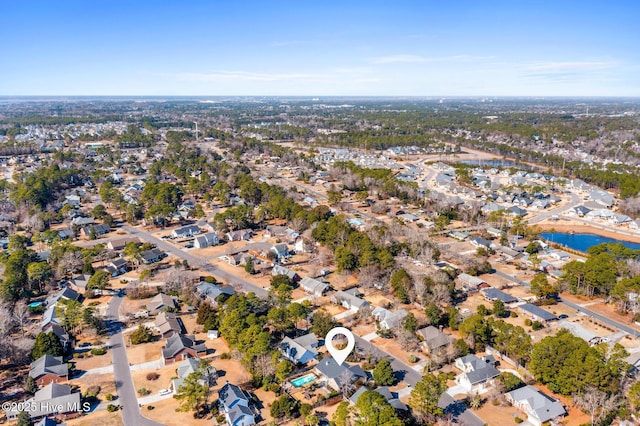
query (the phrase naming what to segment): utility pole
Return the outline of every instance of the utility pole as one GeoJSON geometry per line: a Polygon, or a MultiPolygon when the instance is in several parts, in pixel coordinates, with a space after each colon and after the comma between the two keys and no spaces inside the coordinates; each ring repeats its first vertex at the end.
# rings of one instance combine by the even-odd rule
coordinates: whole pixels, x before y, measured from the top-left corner
{"type": "Polygon", "coordinates": [[[195,123],[195,128],[196,142],[198,142],[198,124],[197,122],[193,122],[195,123]]]}

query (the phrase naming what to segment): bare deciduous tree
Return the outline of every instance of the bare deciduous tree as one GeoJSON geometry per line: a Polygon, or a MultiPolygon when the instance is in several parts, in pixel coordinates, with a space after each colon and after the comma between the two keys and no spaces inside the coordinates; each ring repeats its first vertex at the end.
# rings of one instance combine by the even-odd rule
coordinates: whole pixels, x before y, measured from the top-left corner
{"type": "Polygon", "coordinates": [[[27,324],[29,315],[29,310],[27,304],[23,301],[18,301],[14,306],[13,310],[12,317],[15,322],[15,324],[19,327],[22,337],[24,337],[25,331],[25,325],[27,324]]]}
{"type": "Polygon", "coordinates": [[[619,395],[614,393],[610,395],[592,386],[591,386],[582,394],[576,394],[573,398],[574,402],[587,413],[591,415],[591,425],[599,424],[607,415],[619,407],[621,403],[619,395]]]}
{"type": "Polygon", "coordinates": [[[337,381],[339,385],[340,390],[345,398],[349,397],[355,389],[355,385],[354,381],[355,377],[349,369],[346,369],[338,376],[337,381]]]}

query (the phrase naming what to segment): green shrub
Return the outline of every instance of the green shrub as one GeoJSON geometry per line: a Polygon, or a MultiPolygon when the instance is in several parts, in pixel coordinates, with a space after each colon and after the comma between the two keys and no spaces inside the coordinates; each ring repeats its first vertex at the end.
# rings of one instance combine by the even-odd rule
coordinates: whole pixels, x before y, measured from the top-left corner
{"type": "Polygon", "coordinates": [[[416,363],[418,360],[417,356],[413,354],[409,354],[408,359],[409,363],[416,363]]]}
{"type": "Polygon", "coordinates": [[[148,405],[147,408],[147,410],[152,410],[156,407],[152,405],[148,405]]]}
{"type": "Polygon", "coordinates": [[[138,391],[137,391],[140,396],[145,396],[150,394],[151,392],[151,391],[143,387],[141,388],[139,388],[138,391]]]}
{"type": "Polygon", "coordinates": [[[105,355],[107,351],[105,348],[94,348],[90,351],[92,355],[105,355]]]}
{"type": "Polygon", "coordinates": [[[108,393],[105,395],[105,399],[108,401],[112,401],[116,398],[115,397],[113,394],[109,393],[108,393]]]}
{"type": "Polygon", "coordinates": [[[228,353],[224,353],[220,355],[220,359],[225,360],[231,359],[231,357],[230,353],[226,352],[228,353]]]}
{"type": "Polygon", "coordinates": [[[515,417],[514,419],[517,424],[523,423],[524,420],[519,417],[515,417]]]}
{"type": "Polygon", "coordinates": [[[106,410],[109,412],[114,412],[118,410],[120,408],[116,405],[112,404],[108,404],[106,407],[106,410]]]}
{"type": "Polygon", "coordinates": [[[525,326],[531,326],[532,324],[532,323],[531,319],[527,318],[524,322],[525,326]]]}
{"type": "Polygon", "coordinates": [[[537,321],[534,321],[531,325],[532,329],[535,330],[539,330],[543,328],[544,326],[541,322],[537,321]]]}

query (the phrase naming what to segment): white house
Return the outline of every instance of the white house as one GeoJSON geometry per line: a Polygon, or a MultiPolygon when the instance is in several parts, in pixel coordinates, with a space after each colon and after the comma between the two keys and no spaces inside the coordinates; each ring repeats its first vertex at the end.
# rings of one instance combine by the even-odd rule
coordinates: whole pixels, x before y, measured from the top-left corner
{"type": "Polygon", "coordinates": [[[494,378],[501,374],[495,367],[495,359],[491,356],[480,358],[474,355],[467,355],[455,360],[455,366],[463,372],[455,378],[456,382],[464,388],[468,393],[473,391],[482,393],[488,389],[492,383],[494,378]]]}
{"type": "Polygon", "coordinates": [[[515,407],[523,411],[527,414],[527,422],[535,426],[540,426],[544,424],[567,414],[563,406],[556,400],[547,395],[537,388],[533,386],[525,386],[514,390],[505,394],[506,399],[515,407]]]}
{"type": "Polygon", "coordinates": [[[205,248],[210,246],[214,246],[219,244],[219,240],[218,236],[216,232],[210,232],[212,233],[207,233],[196,237],[194,241],[194,248],[205,248]]]}
{"type": "Polygon", "coordinates": [[[236,385],[231,384],[228,382],[218,391],[219,397],[219,411],[224,414],[226,421],[229,426],[247,426],[256,424],[254,413],[250,405],[250,398],[241,388],[236,385]]]}

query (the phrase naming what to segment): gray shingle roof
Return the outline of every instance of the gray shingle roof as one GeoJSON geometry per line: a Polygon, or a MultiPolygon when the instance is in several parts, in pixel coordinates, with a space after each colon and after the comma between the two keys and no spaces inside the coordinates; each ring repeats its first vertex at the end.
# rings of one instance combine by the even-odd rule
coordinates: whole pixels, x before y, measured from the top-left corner
{"type": "Polygon", "coordinates": [[[505,303],[512,303],[518,300],[514,297],[495,288],[492,287],[481,290],[485,297],[491,300],[500,300],[505,303]]]}
{"type": "Polygon", "coordinates": [[[46,354],[31,364],[29,375],[35,379],[46,374],[52,374],[58,376],[68,376],[68,366],[60,355],[58,357],[46,354]]]}
{"type": "Polygon", "coordinates": [[[549,321],[557,319],[557,316],[535,305],[528,303],[526,303],[519,306],[522,310],[527,312],[540,318],[546,321],[549,321]]]}
{"type": "Polygon", "coordinates": [[[540,422],[544,423],[560,416],[566,415],[566,412],[562,405],[556,400],[545,394],[537,388],[533,386],[526,386],[512,391],[507,394],[511,400],[519,403],[519,405],[527,405],[531,408],[526,410],[529,413],[533,412],[540,422]]]}
{"type": "Polygon", "coordinates": [[[163,356],[166,359],[172,358],[179,353],[183,349],[189,348],[197,352],[202,352],[206,351],[206,346],[203,344],[196,344],[195,339],[191,336],[184,335],[180,334],[175,334],[167,339],[167,343],[166,347],[162,350],[163,356]]]}
{"type": "Polygon", "coordinates": [[[359,378],[365,378],[366,374],[365,373],[360,366],[356,365],[351,366],[345,362],[340,366],[332,357],[325,357],[316,365],[316,369],[323,375],[329,379],[335,379],[337,383],[341,374],[346,370],[350,370],[354,377],[354,382],[359,378]]]}

